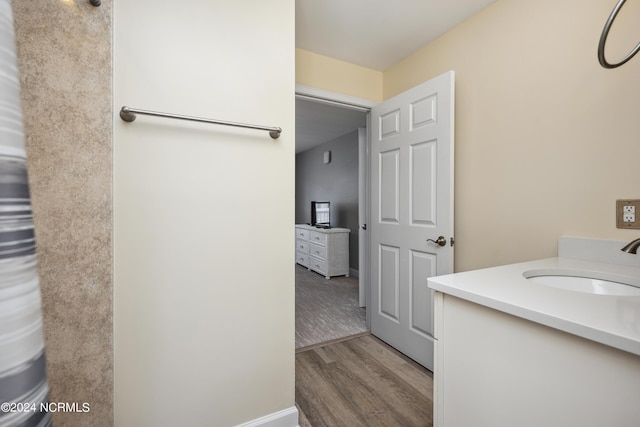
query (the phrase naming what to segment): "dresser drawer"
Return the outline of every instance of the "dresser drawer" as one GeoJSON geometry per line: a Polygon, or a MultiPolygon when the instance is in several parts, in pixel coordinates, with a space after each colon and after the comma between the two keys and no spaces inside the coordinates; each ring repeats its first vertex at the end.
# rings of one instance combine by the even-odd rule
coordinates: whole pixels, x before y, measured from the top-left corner
{"type": "Polygon", "coordinates": [[[300,228],[296,228],[296,238],[305,240],[309,240],[309,230],[300,228]]]}
{"type": "Polygon", "coordinates": [[[318,258],[322,260],[326,260],[327,258],[327,250],[326,246],[322,246],[314,243],[310,243],[309,246],[309,255],[318,258]]]}
{"type": "Polygon", "coordinates": [[[309,266],[309,257],[307,253],[305,252],[296,251],[296,263],[308,268],[309,266]]]}
{"type": "Polygon", "coordinates": [[[309,259],[309,264],[308,268],[324,275],[328,274],[327,273],[327,265],[325,260],[322,260],[318,258],[310,256],[309,259]]]}
{"type": "Polygon", "coordinates": [[[309,241],[316,244],[324,246],[326,246],[327,236],[325,233],[321,233],[316,231],[310,231],[309,236],[309,241]]]}
{"type": "Polygon", "coordinates": [[[308,253],[309,251],[309,247],[310,245],[308,241],[300,239],[296,239],[296,250],[297,252],[301,252],[308,253]]]}

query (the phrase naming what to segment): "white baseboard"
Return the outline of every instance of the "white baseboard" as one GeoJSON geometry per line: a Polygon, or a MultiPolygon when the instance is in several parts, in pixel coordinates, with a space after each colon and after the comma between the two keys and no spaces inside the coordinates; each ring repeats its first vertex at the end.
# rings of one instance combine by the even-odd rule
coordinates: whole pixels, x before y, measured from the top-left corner
{"type": "Polygon", "coordinates": [[[298,420],[298,411],[295,406],[290,408],[277,412],[262,417],[237,426],[238,427],[299,427],[298,420]]]}

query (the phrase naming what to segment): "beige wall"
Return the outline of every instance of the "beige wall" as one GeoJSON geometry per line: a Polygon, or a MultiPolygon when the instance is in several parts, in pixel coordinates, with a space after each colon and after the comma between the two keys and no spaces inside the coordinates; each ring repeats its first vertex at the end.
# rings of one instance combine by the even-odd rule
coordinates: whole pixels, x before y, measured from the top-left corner
{"type": "MultiPolygon", "coordinates": [[[[385,99],[450,69],[456,71],[455,202],[456,271],[533,259],[555,256],[557,237],[563,235],[630,240],[640,236],[640,232],[615,229],[615,200],[619,198],[640,198],[640,119],[640,55],[616,70],[605,70],[598,64],[596,52],[602,27],[612,8],[612,2],[499,0],[487,9],[383,73],[385,99]]],[[[640,14],[640,4],[628,2],[615,24],[610,37],[608,55],[612,61],[623,56],[638,42],[637,19],[640,14]]]]}
{"type": "Polygon", "coordinates": [[[294,0],[207,1],[193,0],[174,2],[114,0],[114,113],[124,106],[283,128],[281,138],[273,141],[267,132],[141,116],[132,124],[114,117],[114,262],[115,420],[116,426],[233,426],[282,410],[295,409],[294,394],[294,96],[294,0]]]}
{"type": "Polygon", "coordinates": [[[332,58],[301,49],[296,49],[296,83],[302,85],[380,102],[383,94],[383,72],[356,65],[332,58]]]}
{"type": "Polygon", "coordinates": [[[112,335],[112,213],[111,180],[112,133],[111,124],[111,1],[103,1],[102,7],[96,8],[84,0],[69,1],[13,1],[18,59],[21,77],[22,101],[42,297],[50,398],[52,402],[89,403],[89,413],[59,412],[53,414],[53,425],[71,427],[112,426],[113,366],[112,335]]]}

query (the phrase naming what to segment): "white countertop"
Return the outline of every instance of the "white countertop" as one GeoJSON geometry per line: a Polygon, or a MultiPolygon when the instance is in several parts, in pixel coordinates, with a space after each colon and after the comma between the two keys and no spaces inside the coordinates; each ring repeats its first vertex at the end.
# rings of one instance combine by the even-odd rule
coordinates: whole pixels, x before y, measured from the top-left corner
{"type": "Polygon", "coordinates": [[[625,351],[640,355],[640,296],[624,296],[598,295],[554,288],[535,283],[523,277],[523,272],[535,269],[586,270],[634,278],[640,284],[640,267],[602,263],[575,259],[558,257],[434,277],[428,279],[429,288],[447,294],[582,337],[625,351]]]}

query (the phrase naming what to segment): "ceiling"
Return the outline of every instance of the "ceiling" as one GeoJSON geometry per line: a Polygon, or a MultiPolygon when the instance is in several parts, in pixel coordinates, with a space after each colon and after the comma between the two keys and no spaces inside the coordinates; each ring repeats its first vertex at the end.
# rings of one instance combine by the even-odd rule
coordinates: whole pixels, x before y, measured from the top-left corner
{"type": "MultiPolygon", "coordinates": [[[[491,4],[494,0],[296,0],[296,47],[316,53],[380,71],[384,71],[446,32],[491,4]]],[[[296,153],[336,138],[363,126],[365,119],[364,113],[324,104],[297,99],[296,104],[296,153]]]]}
{"type": "Polygon", "coordinates": [[[380,71],[384,71],[406,57],[491,4],[496,0],[295,0],[296,47],[327,56],[380,71]]]}
{"type": "Polygon", "coordinates": [[[338,106],[311,101],[303,99],[296,99],[296,153],[300,153],[316,146],[335,139],[366,125],[366,112],[343,108],[338,106]]]}

